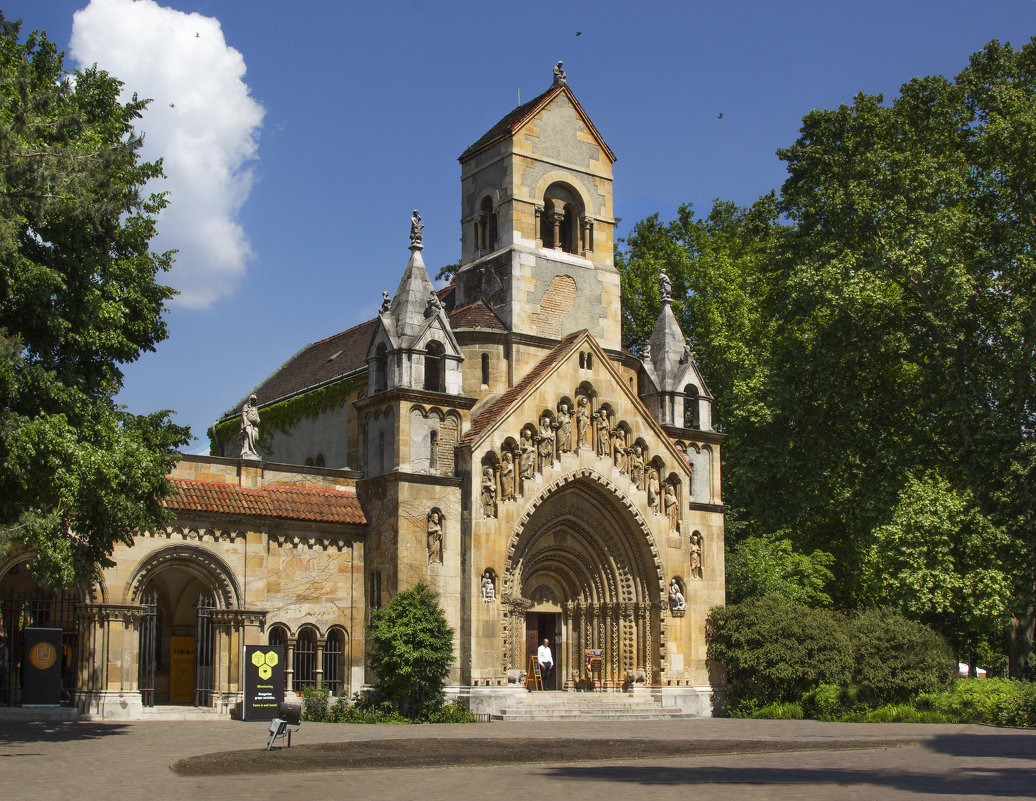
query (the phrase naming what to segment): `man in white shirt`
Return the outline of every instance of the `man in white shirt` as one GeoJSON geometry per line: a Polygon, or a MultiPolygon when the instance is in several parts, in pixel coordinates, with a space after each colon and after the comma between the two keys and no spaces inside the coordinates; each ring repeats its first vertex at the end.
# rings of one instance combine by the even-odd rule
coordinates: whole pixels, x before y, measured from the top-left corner
{"type": "Polygon", "coordinates": [[[542,683],[545,689],[547,686],[549,677],[553,668],[553,658],[549,644],[549,639],[544,638],[538,649],[537,654],[537,659],[540,666],[542,683]]]}

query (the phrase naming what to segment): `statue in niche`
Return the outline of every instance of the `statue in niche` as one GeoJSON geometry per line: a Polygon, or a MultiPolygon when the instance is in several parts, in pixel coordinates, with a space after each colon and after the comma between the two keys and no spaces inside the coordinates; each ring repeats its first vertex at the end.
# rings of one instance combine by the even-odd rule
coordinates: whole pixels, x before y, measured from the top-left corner
{"type": "Polygon", "coordinates": [[[427,519],[427,534],[428,562],[442,564],[443,562],[443,518],[441,512],[437,509],[432,509],[429,513],[427,519]]]}
{"type": "Polygon", "coordinates": [[[670,607],[672,611],[686,611],[686,605],[685,598],[678,581],[675,577],[670,581],[669,594],[670,607]]]}
{"type": "Polygon", "coordinates": [[[501,466],[501,501],[514,501],[516,497],[516,477],[514,461],[514,456],[509,450],[503,454],[501,466]]]}
{"type": "Polygon", "coordinates": [[[257,398],[256,394],[251,394],[242,407],[240,429],[241,449],[240,458],[257,460],[261,459],[258,448],[259,430],[259,424],[260,420],[257,403],[257,398]]]}
{"type": "Polygon", "coordinates": [[[664,503],[665,513],[669,521],[671,529],[676,530],[679,519],[679,506],[675,486],[671,483],[666,483],[664,493],[664,503]]]}
{"type": "Polygon", "coordinates": [[[576,416],[578,447],[588,446],[590,441],[590,422],[589,401],[587,397],[583,396],[578,398],[576,416]]]}
{"type": "Polygon", "coordinates": [[[624,475],[627,471],[626,456],[626,436],[623,428],[617,428],[614,433],[614,462],[620,473],[624,475]]]}
{"type": "Polygon", "coordinates": [[[419,212],[415,208],[411,218],[411,229],[410,233],[411,247],[415,247],[422,248],[423,230],[423,226],[419,212]]]}
{"type": "Polygon", "coordinates": [[[532,479],[535,472],[536,449],[533,440],[533,435],[530,428],[526,428],[522,430],[521,441],[521,450],[519,460],[519,473],[521,478],[526,479],[532,479]]]}
{"type": "Polygon", "coordinates": [[[690,575],[695,578],[702,579],[702,537],[700,533],[694,532],[690,538],[690,575]]]}
{"type": "Polygon", "coordinates": [[[560,402],[558,409],[557,432],[557,444],[559,453],[564,452],[568,452],[572,450],[572,417],[569,411],[567,402],[560,402]]]}
{"type": "Polygon", "coordinates": [[[672,295],[672,283],[666,271],[662,269],[659,275],[660,294],[662,302],[667,302],[671,301],[672,295]]]}
{"type": "Polygon", "coordinates": [[[656,513],[660,513],[660,486],[658,472],[653,468],[649,470],[647,484],[648,504],[649,508],[656,513]]]}
{"type": "Polygon", "coordinates": [[[596,424],[598,437],[597,442],[597,455],[607,457],[610,455],[610,428],[607,410],[602,408],[597,413],[597,422],[596,424]]]}
{"type": "Polygon", "coordinates": [[[496,493],[495,478],[493,468],[487,465],[483,470],[481,490],[481,500],[485,517],[488,518],[496,518],[497,514],[496,493]]]}
{"type": "Polygon", "coordinates": [[[492,602],[496,600],[495,587],[491,571],[487,569],[482,575],[481,584],[481,597],[483,602],[492,602]]]}
{"type": "Polygon", "coordinates": [[[382,291],[382,301],[381,305],[379,309],[379,313],[382,314],[388,312],[391,306],[391,297],[387,291],[382,291]]]}
{"type": "Polygon", "coordinates": [[[537,445],[538,451],[541,461],[541,467],[553,464],[554,456],[554,444],[555,440],[554,431],[554,427],[549,416],[545,414],[540,417],[540,426],[537,438],[537,445]]]}
{"type": "Polygon", "coordinates": [[[643,455],[643,448],[639,445],[634,445],[631,452],[630,463],[630,476],[632,484],[641,489],[643,482],[645,465],[643,455]]]}

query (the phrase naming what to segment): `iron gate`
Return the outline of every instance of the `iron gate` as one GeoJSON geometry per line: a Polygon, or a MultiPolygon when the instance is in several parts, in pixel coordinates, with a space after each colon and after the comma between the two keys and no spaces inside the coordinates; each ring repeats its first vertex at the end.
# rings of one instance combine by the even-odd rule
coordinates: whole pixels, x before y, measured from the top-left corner
{"type": "Polygon", "coordinates": [[[140,666],[139,685],[143,707],[153,707],[155,703],[155,683],[156,671],[159,659],[158,612],[157,593],[152,593],[144,597],[143,602],[145,609],[141,626],[140,641],[140,666]]]}
{"type": "Polygon", "coordinates": [[[24,654],[24,630],[30,627],[61,628],[62,634],[61,704],[73,705],[77,686],[79,654],[79,624],[77,612],[80,603],[73,598],[57,597],[35,591],[0,594],[0,688],[0,706],[19,706],[22,700],[21,667],[24,654]]]}
{"type": "Polygon", "coordinates": [[[198,598],[197,609],[196,670],[195,675],[196,686],[195,695],[195,706],[202,707],[208,707],[212,705],[212,694],[214,690],[214,647],[215,643],[212,613],[215,603],[213,599],[203,596],[198,598]]]}

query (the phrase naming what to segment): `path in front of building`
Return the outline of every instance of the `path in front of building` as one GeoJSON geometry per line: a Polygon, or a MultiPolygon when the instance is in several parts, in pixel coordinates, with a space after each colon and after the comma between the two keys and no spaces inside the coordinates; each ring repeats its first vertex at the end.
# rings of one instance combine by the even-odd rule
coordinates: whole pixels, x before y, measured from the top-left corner
{"type": "Polygon", "coordinates": [[[536,722],[435,726],[354,726],[305,723],[289,750],[271,754],[268,764],[257,752],[265,746],[266,723],[219,721],[179,721],[0,723],[0,799],[164,800],[283,799],[314,801],[360,798],[374,801],[460,799],[593,798],[597,801],[626,801],[644,791],[669,798],[738,799],[987,799],[1036,798],[1036,731],[1008,730],[979,726],[831,724],[809,721],[696,720],[635,722],[536,722]],[[222,761],[224,770],[249,771],[230,775],[211,771],[222,761]]]}

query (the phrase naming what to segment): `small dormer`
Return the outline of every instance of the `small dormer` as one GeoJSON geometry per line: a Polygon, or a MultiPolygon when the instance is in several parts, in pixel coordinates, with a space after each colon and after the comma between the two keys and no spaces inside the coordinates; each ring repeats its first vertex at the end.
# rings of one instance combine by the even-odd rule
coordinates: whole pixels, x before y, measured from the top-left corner
{"type": "Polygon", "coordinates": [[[705,383],[689,341],[684,336],[671,307],[671,282],[663,269],[659,278],[662,306],[658,319],[642,355],[644,374],[640,395],[652,415],[663,425],[696,430],[712,431],[711,409],[713,398],[705,383]]]}

